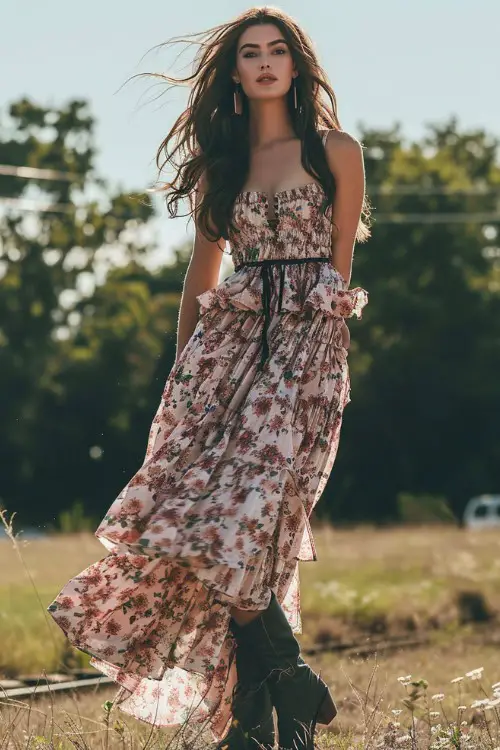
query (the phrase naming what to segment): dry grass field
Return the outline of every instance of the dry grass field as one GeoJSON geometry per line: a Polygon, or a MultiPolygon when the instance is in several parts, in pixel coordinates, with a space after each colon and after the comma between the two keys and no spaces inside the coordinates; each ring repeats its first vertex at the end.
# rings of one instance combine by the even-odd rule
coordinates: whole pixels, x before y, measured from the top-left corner
{"type": "MultiPolygon", "coordinates": [[[[315,528],[318,561],[300,564],[303,631],[300,640],[307,660],[329,682],[340,712],[329,729],[318,733],[319,750],[342,750],[474,748],[500,749],[500,532],[494,531],[471,532],[445,527],[338,530],[328,527],[315,528]]],[[[22,542],[22,538],[0,543],[0,676],[9,677],[24,673],[60,671],[62,666],[88,666],[89,656],[70,647],[45,610],[65,582],[107,552],[90,533],[22,542]]],[[[93,692],[18,702],[0,698],[0,748],[63,748],[210,747],[209,740],[204,736],[185,745],[172,738],[172,731],[145,725],[112,708],[115,686],[93,692]]]]}

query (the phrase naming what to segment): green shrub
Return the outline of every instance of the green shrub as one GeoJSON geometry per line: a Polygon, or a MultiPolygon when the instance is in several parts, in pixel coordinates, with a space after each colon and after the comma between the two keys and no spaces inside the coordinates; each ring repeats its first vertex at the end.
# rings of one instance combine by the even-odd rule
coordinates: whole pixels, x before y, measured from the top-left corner
{"type": "Polygon", "coordinates": [[[449,523],[456,524],[456,519],[445,498],[428,494],[415,495],[408,493],[400,493],[398,496],[398,511],[401,522],[411,524],[449,523]]]}
{"type": "Polygon", "coordinates": [[[74,502],[70,509],[62,512],[59,514],[58,519],[59,529],[64,533],[68,533],[86,531],[92,532],[98,524],[98,522],[95,518],[84,514],[84,507],[82,501],[79,500],[74,502]]]}

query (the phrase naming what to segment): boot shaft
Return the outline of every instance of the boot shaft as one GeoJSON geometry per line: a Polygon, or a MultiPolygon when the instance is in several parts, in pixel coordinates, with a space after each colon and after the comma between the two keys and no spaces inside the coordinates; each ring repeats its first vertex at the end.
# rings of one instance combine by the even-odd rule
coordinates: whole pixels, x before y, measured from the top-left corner
{"type": "Polygon", "coordinates": [[[259,663],[266,677],[272,672],[286,670],[296,667],[299,662],[300,652],[300,646],[293,633],[285,614],[274,593],[272,592],[269,606],[256,618],[246,625],[240,626],[234,623],[231,627],[237,643],[242,644],[247,653],[253,653],[255,658],[259,663]]]}

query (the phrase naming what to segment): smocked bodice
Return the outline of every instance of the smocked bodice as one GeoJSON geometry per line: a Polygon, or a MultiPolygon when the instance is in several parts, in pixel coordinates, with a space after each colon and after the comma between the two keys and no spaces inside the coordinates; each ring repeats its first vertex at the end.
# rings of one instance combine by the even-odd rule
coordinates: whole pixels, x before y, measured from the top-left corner
{"type": "Polygon", "coordinates": [[[329,257],[331,253],[332,219],[332,209],[329,205],[324,214],[321,210],[321,206],[326,196],[320,183],[310,182],[301,186],[279,191],[272,198],[262,191],[244,191],[237,196],[234,206],[233,220],[238,229],[229,233],[229,241],[235,266],[250,261],[269,259],[302,258],[322,256],[329,257]]]}

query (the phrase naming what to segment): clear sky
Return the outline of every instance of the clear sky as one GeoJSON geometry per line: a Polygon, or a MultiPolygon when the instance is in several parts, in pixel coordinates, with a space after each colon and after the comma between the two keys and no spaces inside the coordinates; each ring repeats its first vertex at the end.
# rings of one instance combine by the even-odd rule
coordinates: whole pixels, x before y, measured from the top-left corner
{"type": "MultiPolygon", "coordinates": [[[[97,121],[98,168],[105,177],[127,190],[143,190],[157,178],[154,163],[156,149],[188,99],[185,89],[152,100],[161,91],[145,79],[137,79],[120,88],[128,77],[139,72],[172,70],[178,76],[189,59],[184,56],[175,68],[171,67],[180,46],[169,52],[151,52],[141,59],[152,47],[174,36],[201,31],[230,19],[252,4],[229,0],[200,0],[172,1],[90,0],[80,3],[56,0],[1,3],[0,100],[2,107],[24,95],[44,104],[61,105],[74,96],[88,99],[97,121]]],[[[399,121],[408,137],[419,137],[428,122],[442,121],[455,113],[462,127],[484,127],[500,136],[500,55],[498,39],[500,24],[500,0],[343,0],[286,0],[274,4],[293,15],[311,36],[338,98],[340,121],[344,129],[357,135],[359,123],[387,128],[399,121]]],[[[164,207],[159,220],[160,257],[169,258],[169,247],[192,236],[192,221],[186,233],[186,218],[170,219],[164,207]]]]}

